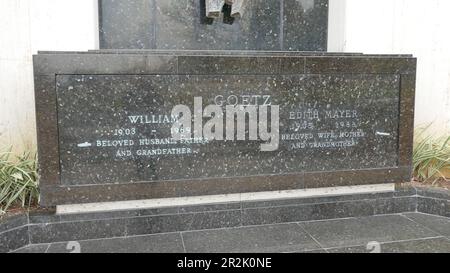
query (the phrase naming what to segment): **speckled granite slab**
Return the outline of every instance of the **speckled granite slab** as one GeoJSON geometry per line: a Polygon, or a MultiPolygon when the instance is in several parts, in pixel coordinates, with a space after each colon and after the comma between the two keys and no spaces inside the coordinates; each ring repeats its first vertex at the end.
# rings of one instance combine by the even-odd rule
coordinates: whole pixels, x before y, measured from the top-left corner
{"type": "MultiPolygon", "coordinates": [[[[71,248],[67,248],[69,241],[79,241],[85,252],[120,252],[124,251],[137,252],[150,252],[183,251],[183,247],[173,247],[179,245],[177,240],[172,245],[169,233],[185,235],[186,252],[205,251],[209,252],[220,251],[230,252],[237,251],[283,251],[315,250],[315,247],[309,244],[298,249],[284,239],[292,235],[291,228],[278,230],[276,226],[289,227],[294,223],[298,223],[325,248],[321,251],[336,252],[364,252],[369,241],[386,242],[386,252],[448,252],[450,228],[450,195],[448,191],[397,185],[396,191],[383,193],[257,201],[236,202],[187,206],[177,206],[154,209],[142,209],[89,213],[57,215],[51,210],[16,216],[0,220],[0,253],[14,251],[23,247],[19,252],[70,252],[71,248]],[[252,237],[245,236],[238,242],[234,240],[226,241],[234,235],[239,236],[240,230],[246,233],[256,227],[263,229],[263,237],[258,239],[261,243],[266,242],[268,248],[256,248],[252,237]],[[155,241],[157,247],[152,249],[154,239],[162,237],[155,241]],[[432,242],[418,242],[420,238],[432,242]],[[121,241],[129,241],[125,246],[121,241]],[[222,239],[224,243],[213,240],[222,239]],[[273,236],[280,239],[271,240],[273,236]]],[[[301,236],[299,242],[310,242],[301,236]]]]}
{"type": "Polygon", "coordinates": [[[314,54],[304,53],[239,52],[235,55],[216,55],[212,52],[202,51],[183,52],[151,51],[136,51],[71,53],[43,52],[34,57],[39,156],[42,192],[42,204],[46,206],[68,204],[251,192],[404,182],[410,179],[413,129],[416,59],[408,55],[314,54]],[[278,149],[270,152],[261,152],[259,141],[207,141],[193,138],[184,143],[171,141],[172,110],[175,105],[182,104],[192,108],[195,97],[202,97],[202,106],[239,104],[248,105],[280,105],[280,136],[278,149]]]}
{"type": "Polygon", "coordinates": [[[229,8],[228,12],[223,13],[222,7],[225,1],[197,0],[137,0],[131,1],[121,0],[112,1],[99,0],[100,17],[100,48],[105,49],[152,49],[187,50],[199,49],[216,50],[262,50],[327,51],[328,17],[328,0],[289,0],[277,1],[255,0],[245,0],[244,6],[239,9],[239,1],[233,5],[234,9],[229,8]],[[207,2],[220,2],[212,11],[209,19],[207,9],[207,2]],[[235,19],[238,8],[241,15],[235,19]]]}

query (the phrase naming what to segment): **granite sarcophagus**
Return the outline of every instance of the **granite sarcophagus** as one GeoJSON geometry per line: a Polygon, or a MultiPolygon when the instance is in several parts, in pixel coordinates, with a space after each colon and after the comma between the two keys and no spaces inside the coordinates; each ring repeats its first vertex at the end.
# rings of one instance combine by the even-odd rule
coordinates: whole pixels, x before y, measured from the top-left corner
{"type": "MultiPolygon", "coordinates": [[[[102,50],[86,52],[40,52],[34,59],[39,157],[43,206],[67,204],[177,197],[372,184],[407,182],[411,177],[416,59],[408,55],[372,55],[331,53],[208,51],[129,51],[102,50]],[[268,126],[278,125],[276,132],[268,141],[276,141],[276,148],[262,151],[263,139],[226,140],[226,113],[229,105],[244,107],[278,106],[279,118],[268,122],[268,126]],[[213,131],[225,137],[215,139],[207,138],[192,131],[192,136],[177,140],[173,136],[173,127],[180,117],[172,114],[176,105],[184,105],[194,113],[200,109],[202,115],[209,104],[223,110],[223,128],[220,132],[217,122],[213,131]]],[[[193,128],[204,128],[217,113],[193,121],[193,128]]],[[[251,121],[244,116],[246,134],[251,135],[251,121]]]]}

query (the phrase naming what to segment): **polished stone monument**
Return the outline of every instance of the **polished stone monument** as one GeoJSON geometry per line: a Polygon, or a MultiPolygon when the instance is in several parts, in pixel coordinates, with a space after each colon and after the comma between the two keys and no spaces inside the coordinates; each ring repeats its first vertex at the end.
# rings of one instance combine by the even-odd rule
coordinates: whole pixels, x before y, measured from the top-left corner
{"type": "MultiPolygon", "coordinates": [[[[395,226],[403,228],[403,222],[413,223],[399,213],[418,212],[450,216],[450,198],[447,191],[424,190],[400,183],[411,181],[412,163],[416,59],[409,55],[367,55],[356,53],[326,53],[328,0],[107,0],[99,0],[101,49],[84,52],[40,52],[33,58],[34,68],[41,198],[41,205],[46,208],[0,222],[0,252],[7,252],[32,244],[28,251],[66,251],[73,241],[80,241],[83,252],[88,252],[90,242],[96,251],[110,245],[127,246],[127,251],[151,250],[155,244],[165,246],[168,238],[156,241],[141,240],[145,235],[156,234],[173,235],[180,251],[188,249],[180,232],[234,228],[266,225],[261,237],[281,233],[267,225],[313,221],[341,218],[354,219],[360,235],[360,217],[388,214],[373,238],[395,226]],[[127,245],[116,239],[141,236],[127,245]],[[310,191],[277,192],[277,190],[314,189],[310,191]],[[112,238],[105,244],[94,240],[112,238]]],[[[258,243],[265,251],[281,249],[258,243]]],[[[364,221],[365,228],[373,232],[372,221],[364,221]]],[[[290,241],[288,251],[300,249],[290,241]]],[[[393,234],[387,233],[385,239],[391,243],[393,234]]],[[[302,241],[309,236],[301,231],[302,241]]],[[[232,244],[235,251],[242,244],[232,244]]]]}
{"type": "MultiPolygon", "coordinates": [[[[416,59],[410,56],[279,52],[224,52],[99,51],[65,53],[42,52],[34,57],[42,197],[42,205],[52,205],[253,192],[402,182],[410,180],[411,170],[416,59]],[[172,138],[172,127],[177,120],[172,111],[175,105],[185,105],[194,113],[194,98],[202,98],[201,107],[215,105],[226,111],[226,105],[279,106],[279,131],[276,149],[263,152],[260,148],[263,141],[238,140],[230,141],[197,137],[193,134],[182,140],[172,138]]],[[[203,117],[200,122],[202,128],[211,118],[203,117]]]]}
{"type": "Polygon", "coordinates": [[[105,1],[99,0],[101,49],[84,52],[41,52],[34,57],[34,63],[42,205],[47,206],[70,204],[287,190],[405,182],[411,177],[416,59],[409,55],[366,55],[355,53],[327,53],[328,0],[293,0],[273,1],[251,0],[163,0],[105,1]],[[181,105],[190,112],[181,114],[173,110],[181,105]],[[232,112],[240,108],[247,110],[242,115],[232,112]],[[181,120],[189,120],[180,127],[181,120]],[[179,139],[174,133],[184,134],[179,139]]]}

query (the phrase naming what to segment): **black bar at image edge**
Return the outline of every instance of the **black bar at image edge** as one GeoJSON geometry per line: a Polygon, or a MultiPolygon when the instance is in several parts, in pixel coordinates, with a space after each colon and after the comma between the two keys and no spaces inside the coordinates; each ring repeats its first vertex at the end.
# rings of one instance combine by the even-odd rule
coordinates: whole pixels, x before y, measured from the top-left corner
{"type": "MultiPolygon", "coordinates": [[[[80,270],[85,269],[85,263],[73,263],[73,260],[80,259],[93,259],[92,265],[99,265],[104,269],[104,265],[116,268],[121,265],[126,266],[131,265],[146,268],[145,272],[265,272],[301,272],[307,270],[308,264],[317,269],[325,269],[329,268],[335,270],[339,268],[347,270],[356,269],[357,271],[366,270],[369,266],[371,270],[385,270],[387,265],[383,262],[378,262],[378,260],[391,260],[395,264],[401,264],[402,269],[415,266],[411,256],[420,254],[377,254],[373,253],[353,254],[332,254],[310,253],[291,253],[287,254],[152,254],[124,255],[119,259],[112,259],[110,255],[117,255],[119,254],[101,255],[59,255],[58,260],[63,263],[66,258],[68,263],[71,263],[71,270],[76,272],[78,265],[80,270]]],[[[446,258],[443,253],[436,255],[422,255],[421,259],[436,258],[436,262],[446,258]]],[[[42,262],[47,256],[49,260],[54,259],[53,255],[37,254],[33,257],[42,262]]],[[[10,255],[9,259],[16,258],[20,259],[20,255],[10,255]]],[[[25,254],[30,255],[26,258],[32,260],[33,255],[25,254]]]]}

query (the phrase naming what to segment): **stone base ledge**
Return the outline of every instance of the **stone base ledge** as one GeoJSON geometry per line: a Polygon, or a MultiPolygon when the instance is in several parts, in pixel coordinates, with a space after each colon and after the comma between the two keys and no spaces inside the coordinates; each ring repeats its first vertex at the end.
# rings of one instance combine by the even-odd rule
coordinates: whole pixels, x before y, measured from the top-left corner
{"type": "Polygon", "coordinates": [[[11,217],[0,221],[0,252],[10,252],[30,244],[35,244],[131,236],[186,231],[261,225],[295,222],[357,217],[410,212],[418,212],[450,217],[450,191],[408,186],[397,185],[395,191],[371,193],[359,193],[335,196],[322,196],[265,200],[252,200],[206,204],[197,204],[166,207],[148,208],[108,211],[99,211],[87,213],[58,214],[54,211],[48,212],[37,212],[11,217]]]}

